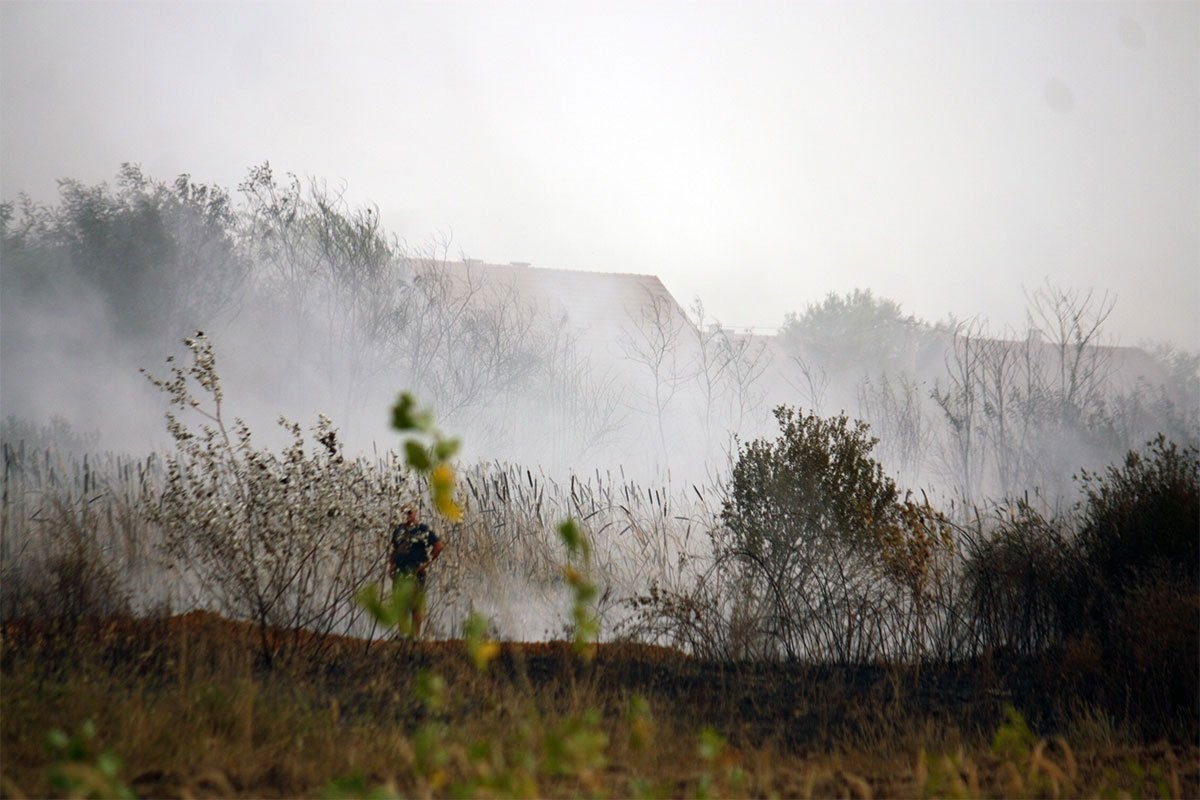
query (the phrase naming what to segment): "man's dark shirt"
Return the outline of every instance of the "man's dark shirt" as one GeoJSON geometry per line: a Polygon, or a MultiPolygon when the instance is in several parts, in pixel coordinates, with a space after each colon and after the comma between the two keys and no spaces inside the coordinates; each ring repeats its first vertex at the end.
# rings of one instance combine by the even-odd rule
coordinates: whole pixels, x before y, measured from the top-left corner
{"type": "Polygon", "coordinates": [[[413,573],[428,561],[431,550],[440,539],[427,525],[420,523],[411,526],[403,522],[393,530],[391,537],[393,571],[413,573]]]}

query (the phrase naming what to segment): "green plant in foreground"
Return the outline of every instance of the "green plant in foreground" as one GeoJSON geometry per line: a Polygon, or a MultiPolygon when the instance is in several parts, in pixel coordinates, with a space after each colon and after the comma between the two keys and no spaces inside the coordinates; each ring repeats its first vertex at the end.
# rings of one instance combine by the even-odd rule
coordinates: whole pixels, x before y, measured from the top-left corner
{"type": "Polygon", "coordinates": [[[431,498],[435,507],[441,515],[453,522],[462,521],[463,511],[454,498],[455,476],[449,461],[458,451],[461,445],[459,440],[445,437],[434,424],[432,411],[420,408],[410,393],[402,393],[392,409],[392,426],[394,430],[410,435],[404,443],[405,458],[410,467],[428,478],[431,498]]]}
{"type": "Polygon", "coordinates": [[[410,637],[413,632],[413,610],[423,605],[424,599],[418,580],[414,575],[399,573],[393,580],[391,593],[385,597],[377,584],[366,584],[356,595],[356,600],[376,622],[388,629],[393,629],[403,636],[410,637]]]}
{"type": "MultiPolygon", "coordinates": [[[[455,477],[449,461],[459,450],[461,441],[444,436],[435,425],[432,411],[420,408],[411,394],[403,392],[392,409],[392,428],[410,436],[404,443],[404,455],[408,466],[428,479],[431,499],[438,512],[452,522],[462,521],[463,512],[454,497],[455,477]]],[[[398,573],[393,580],[391,593],[385,598],[377,584],[367,584],[356,593],[357,603],[366,610],[376,622],[407,637],[413,634],[413,610],[422,609],[425,599],[416,576],[398,573]]]]}
{"type": "Polygon", "coordinates": [[[598,594],[598,588],[590,576],[591,560],[591,547],[588,538],[574,519],[568,519],[559,525],[559,534],[568,551],[568,562],[563,568],[563,574],[573,593],[572,622],[573,647],[578,654],[587,661],[593,657],[599,632],[599,623],[593,605],[598,594]]]}
{"type": "Polygon", "coordinates": [[[55,729],[47,735],[47,747],[53,758],[47,776],[50,786],[67,797],[76,798],[135,798],[133,791],[119,779],[123,763],[111,750],[105,750],[93,756],[92,742],[96,736],[96,726],[89,720],[84,722],[72,737],[61,730],[55,729]]]}
{"type": "Polygon", "coordinates": [[[477,670],[482,671],[486,670],[489,664],[500,652],[500,644],[487,638],[488,621],[485,616],[476,612],[472,612],[464,624],[464,640],[469,657],[477,670]]]}
{"type": "Polygon", "coordinates": [[[1023,715],[1012,706],[1008,704],[1005,708],[1005,722],[999,726],[992,742],[992,753],[1010,762],[1018,762],[1027,758],[1036,743],[1037,739],[1029,727],[1023,715]]]}
{"type": "Polygon", "coordinates": [[[398,800],[401,796],[391,786],[371,786],[362,775],[356,774],[336,779],[324,788],[318,795],[322,800],[398,800]]]}

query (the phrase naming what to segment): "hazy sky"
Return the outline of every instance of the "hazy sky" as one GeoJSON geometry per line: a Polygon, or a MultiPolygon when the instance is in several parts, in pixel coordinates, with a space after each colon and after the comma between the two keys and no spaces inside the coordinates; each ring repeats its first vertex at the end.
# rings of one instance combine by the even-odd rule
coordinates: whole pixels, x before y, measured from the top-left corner
{"type": "Polygon", "coordinates": [[[184,171],[233,190],[250,166],[268,159],[276,170],[344,182],[353,202],[375,201],[391,229],[414,245],[452,229],[456,255],[549,267],[656,273],[684,304],[699,295],[713,315],[734,326],[772,326],[830,291],[870,288],[923,318],[982,315],[998,325],[1022,322],[1023,294],[1046,280],[1118,296],[1108,333],[1128,345],[1150,336],[1200,348],[1200,2],[1170,3],[597,3],[25,3],[0,1],[0,189],[7,200],[24,190],[42,201],[56,198],[55,179],[111,180],[124,160],[165,181],[184,171]]]}

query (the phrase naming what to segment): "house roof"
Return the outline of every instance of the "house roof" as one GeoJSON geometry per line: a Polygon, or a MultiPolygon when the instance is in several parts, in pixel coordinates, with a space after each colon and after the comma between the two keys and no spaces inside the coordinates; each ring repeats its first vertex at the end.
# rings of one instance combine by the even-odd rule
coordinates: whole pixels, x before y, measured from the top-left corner
{"type": "Polygon", "coordinates": [[[576,271],[535,267],[520,263],[498,264],[476,261],[448,261],[417,259],[409,262],[416,277],[436,274],[454,282],[457,288],[484,303],[517,302],[531,306],[548,321],[564,323],[583,339],[614,336],[653,301],[664,302],[673,314],[686,321],[688,316],[657,276],[633,273],[576,271]]]}

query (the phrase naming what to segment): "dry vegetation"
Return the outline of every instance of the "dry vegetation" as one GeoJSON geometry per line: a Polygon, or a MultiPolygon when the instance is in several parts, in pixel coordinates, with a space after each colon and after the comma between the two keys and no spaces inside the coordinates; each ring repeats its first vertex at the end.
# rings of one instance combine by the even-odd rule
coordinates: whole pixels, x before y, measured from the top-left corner
{"type": "Polygon", "coordinates": [[[1195,796],[1200,789],[1200,751],[1186,743],[1146,743],[1115,726],[1101,711],[1081,712],[1044,740],[1034,736],[1019,716],[1006,717],[989,677],[970,670],[921,679],[893,670],[848,670],[717,664],[647,645],[604,644],[589,664],[579,660],[568,643],[506,644],[485,671],[475,670],[462,642],[324,641],[318,656],[263,671],[254,660],[258,637],[253,628],[202,612],[167,618],[89,620],[68,629],[13,621],[4,628],[4,795],[116,794],[124,785],[140,796],[593,795],[622,796],[1195,796]],[[47,748],[47,733],[58,730],[79,740],[75,755],[47,748]],[[122,761],[110,779],[99,772],[106,751],[122,761]],[[77,734],[86,720],[99,732],[89,743],[77,734]],[[56,785],[55,774],[69,767],[70,782],[56,785]]]}
{"type": "Polygon", "coordinates": [[[278,454],[260,450],[241,423],[225,421],[212,351],[193,340],[194,364],[161,384],[178,407],[208,417],[199,430],[172,419],[177,451],[165,459],[71,459],[6,441],[0,523],[3,635],[0,641],[2,793],[6,796],[1040,796],[1200,796],[1197,521],[1200,517],[1200,458],[1161,439],[1103,474],[1083,476],[1084,500],[1072,516],[1046,518],[1025,503],[1006,506],[991,519],[954,520],[901,494],[871,460],[867,431],[842,420],[780,412],[781,437],[743,446],[729,485],[680,495],[607,475],[556,481],[513,466],[482,465],[459,476],[457,501],[450,500],[441,468],[454,449],[420,412],[397,412],[398,427],[411,432],[405,457],[370,463],[345,458],[332,425],[319,421],[310,442],[289,422],[293,443],[278,454]],[[380,589],[386,531],[399,500],[428,494],[445,514],[448,548],[431,585],[433,641],[407,642],[385,630],[388,594],[380,589]],[[506,642],[532,624],[523,611],[539,612],[549,643],[506,642]]]}

